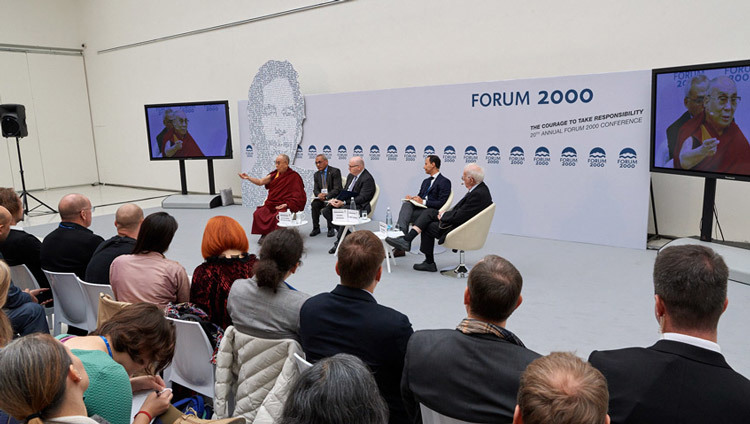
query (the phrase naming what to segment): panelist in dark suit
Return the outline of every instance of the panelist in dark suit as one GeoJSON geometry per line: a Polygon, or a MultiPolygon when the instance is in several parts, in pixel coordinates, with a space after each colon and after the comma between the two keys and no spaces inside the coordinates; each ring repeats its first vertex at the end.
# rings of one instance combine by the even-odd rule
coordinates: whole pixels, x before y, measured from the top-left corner
{"type": "MultiPolygon", "coordinates": [[[[315,164],[318,170],[314,175],[314,185],[313,194],[318,198],[312,201],[311,206],[313,230],[310,234],[311,237],[320,234],[320,227],[319,223],[321,211],[325,206],[325,201],[335,199],[342,187],[341,174],[339,169],[328,165],[328,158],[323,154],[318,154],[315,159],[315,164]]],[[[332,238],[335,234],[335,230],[331,222],[331,220],[327,219],[327,236],[332,238]]]]}
{"type": "Polygon", "coordinates": [[[378,304],[372,294],[380,279],[382,272],[382,263],[385,258],[382,242],[370,231],[360,230],[349,235],[342,241],[335,270],[340,277],[340,283],[332,292],[319,294],[307,300],[301,308],[299,333],[303,350],[311,362],[340,353],[352,354],[363,360],[371,369],[382,395],[389,407],[390,423],[407,423],[408,419],[403,404],[399,387],[407,344],[413,330],[407,316],[393,309],[378,304]]]}
{"type": "Polygon", "coordinates": [[[452,230],[464,223],[492,204],[491,192],[483,181],[484,177],[484,171],[479,165],[469,164],[463,170],[462,179],[463,183],[469,191],[452,209],[441,214],[435,209],[429,209],[420,215],[414,223],[411,230],[404,236],[395,238],[387,237],[386,242],[395,248],[406,251],[410,250],[412,240],[421,234],[421,242],[420,251],[425,254],[425,262],[413,266],[414,270],[436,272],[437,268],[434,261],[434,239],[439,239],[439,243],[443,243],[447,234],[452,230]]]}
{"type": "MultiPolygon", "coordinates": [[[[435,155],[430,155],[425,158],[424,168],[425,173],[429,175],[422,183],[418,194],[415,196],[406,195],[404,199],[414,201],[425,206],[426,208],[418,207],[408,201],[403,202],[399,213],[397,222],[398,228],[405,232],[408,227],[409,223],[414,222],[422,213],[428,209],[439,209],[444,205],[451,193],[451,182],[440,173],[441,159],[435,155]]],[[[396,249],[394,256],[403,256],[403,251],[396,249]]]]}
{"type": "MultiPolygon", "coordinates": [[[[376,187],[374,179],[370,173],[365,168],[364,160],[360,157],[356,156],[349,159],[349,173],[342,189],[357,194],[353,199],[358,210],[371,212],[370,203],[376,192],[376,187]]],[[[322,210],[322,214],[328,222],[332,222],[332,209],[337,208],[348,207],[352,199],[348,198],[342,200],[336,199],[331,199],[326,207],[322,210]]],[[[342,235],[343,227],[337,226],[337,239],[333,246],[329,251],[330,255],[334,253],[342,235]]]]}
{"type": "Polygon", "coordinates": [[[469,422],[486,423],[510,423],[513,419],[520,377],[526,366],[541,355],[526,348],[519,338],[505,328],[507,319],[521,303],[522,276],[510,262],[496,255],[488,255],[475,265],[469,274],[467,287],[462,298],[468,315],[460,322],[456,329],[423,330],[413,333],[408,345],[401,385],[404,403],[413,423],[421,423],[420,404],[443,415],[469,422]]]}
{"type": "Polygon", "coordinates": [[[685,94],[683,102],[687,110],[674,122],[668,127],[666,131],[668,147],[668,160],[673,158],[674,149],[677,144],[679,131],[684,124],[695,116],[699,115],[704,109],[704,99],[707,92],[709,83],[708,79],[705,75],[701,74],[692,78],[689,83],[685,88],[685,94]]]}
{"type": "Polygon", "coordinates": [[[710,423],[714,424],[747,422],[750,416],[750,381],[732,369],[725,360],[717,343],[717,329],[720,316],[728,306],[727,293],[728,269],[723,259],[711,249],[697,245],[684,245],[664,248],[657,256],[654,267],[655,313],[663,338],[649,348],[630,348],[608,351],[593,351],[588,360],[605,375],[608,381],[610,396],[610,416],[613,424],[681,423],[686,424],[710,423]]]}

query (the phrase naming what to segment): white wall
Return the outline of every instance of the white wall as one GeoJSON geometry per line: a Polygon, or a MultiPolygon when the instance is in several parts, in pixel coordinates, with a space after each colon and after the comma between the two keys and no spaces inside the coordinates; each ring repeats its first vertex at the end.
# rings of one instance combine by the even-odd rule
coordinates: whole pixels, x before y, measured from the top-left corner
{"type": "MultiPolygon", "coordinates": [[[[232,108],[232,136],[237,149],[236,100],[246,97],[251,79],[260,65],[269,59],[289,59],[299,72],[303,93],[310,94],[508,79],[609,72],[749,58],[749,1],[700,2],[696,1],[600,0],[511,2],[491,0],[353,0],[336,5],[246,25],[108,53],[97,51],[253,17],[316,2],[312,0],[236,0],[216,2],[189,0],[107,2],[91,0],[64,2],[49,0],[41,3],[78,6],[80,27],[71,24],[70,32],[83,34],[100,173],[102,182],[177,189],[179,181],[176,163],[149,163],[142,105],[152,103],[193,100],[228,99],[232,108]]],[[[654,174],[653,179],[661,234],[690,235],[698,233],[702,193],[702,179],[654,174]]],[[[725,235],[732,240],[750,240],[750,183],[719,181],[716,205],[725,235]]],[[[218,188],[230,186],[239,194],[239,159],[215,162],[218,188]]],[[[204,162],[189,162],[188,186],[192,190],[207,191],[204,162]]],[[[11,8],[33,14],[42,13],[20,1],[9,1],[11,8]]],[[[65,43],[76,37],[69,34],[59,39],[65,43]]],[[[57,29],[34,29],[56,33],[57,29]]],[[[18,31],[33,32],[21,26],[18,31]]]]}

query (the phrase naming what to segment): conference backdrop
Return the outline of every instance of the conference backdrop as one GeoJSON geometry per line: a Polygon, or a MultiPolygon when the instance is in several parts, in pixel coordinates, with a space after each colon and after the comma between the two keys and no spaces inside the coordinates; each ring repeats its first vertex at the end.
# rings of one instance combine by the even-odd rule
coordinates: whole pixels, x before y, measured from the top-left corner
{"type": "MultiPolygon", "coordinates": [[[[305,96],[306,114],[302,139],[294,159],[295,167],[314,170],[314,156],[322,152],[346,177],[348,158],[361,155],[382,191],[374,217],[383,221],[388,206],[396,218],[404,195],[416,195],[424,175],[424,157],[434,153],[442,159],[441,173],[452,181],[455,205],[466,193],[460,178],[465,164],[476,163],[485,169],[485,179],[497,207],[490,232],[645,249],[647,230],[649,182],[648,157],[651,71],[631,72],[477,83],[305,96]]],[[[242,170],[250,170],[255,160],[248,132],[247,101],[239,101],[242,170]]]]}

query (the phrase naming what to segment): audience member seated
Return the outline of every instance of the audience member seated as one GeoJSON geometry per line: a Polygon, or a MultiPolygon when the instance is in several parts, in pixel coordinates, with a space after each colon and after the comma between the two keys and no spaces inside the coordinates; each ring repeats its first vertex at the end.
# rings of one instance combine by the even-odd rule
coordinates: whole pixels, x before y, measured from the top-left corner
{"type": "Polygon", "coordinates": [[[256,185],[263,186],[269,191],[263,205],[257,207],[253,215],[251,234],[261,234],[260,243],[266,235],[277,229],[278,213],[288,210],[292,212],[302,211],[305,207],[306,201],[306,195],[302,179],[298,173],[289,167],[290,161],[288,155],[282,154],[275,158],[276,170],[261,178],[251,177],[245,173],[239,173],[240,177],[249,181],[256,185]]]}
{"type": "Polygon", "coordinates": [[[607,414],[608,402],[607,383],[603,375],[589,364],[571,353],[554,352],[547,356],[536,359],[530,364],[521,376],[518,394],[518,404],[515,410],[513,424],[610,424],[610,419],[607,414]]]}
{"type": "MultiPolygon", "coordinates": [[[[50,288],[49,284],[41,267],[40,258],[40,253],[42,242],[35,236],[26,232],[20,227],[12,228],[6,240],[0,244],[0,252],[5,258],[6,263],[10,266],[20,265],[22,264],[26,265],[42,288],[50,288]]],[[[12,188],[0,188],[0,206],[4,206],[12,215],[12,220],[11,225],[15,226],[24,219],[23,205],[21,199],[12,188]]],[[[43,296],[42,301],[51,298],[51,293],[45,293],[46,297],[43,296]]]]}
{"type": "Polygon", "coordinates": [[[11,280],[9,267],[4,262],[0,260],[0,348],[6,345],[13,337],[13,331],[10,322],[2,309],[5,304],[11,280]]]}
{"type": "Polygon", "coordinates": [[[462,298],[468,315],[455,329],[423,330],[415,332],[408,344],[401,386],[405,405],[414,422],[421,422],[420,404],[443,415],[469,422],[510,422],[513,418],[520,376],[529,363],[540,356],[536,353],[527,349],[518,337],[505,328],[507,320],[522,302],[522,276],[510,262],[496,255],[488,255],[476,264],[469,274],[467,287],[462,298]]]}
{"type": "MultiPolygon", "coordinates": [[[[62,335],[57,337],[82,361],[90,380],[90,384],[84,395],[85,403],[89,416],[99,415],[111,424],[129,424],[131,420],[132,393],[143,390],[163,390],[165,386],[163,380],[157,374],[169,365],[173,357],[175,346],[175,330],[173,324],[165,318],[161,309],[150,303],[137,303],[124,308],[88,336],[81,337],[62,335]]],[[[166,403],[160,404],[160,408],[149,412],[153,418],[165,412],[169,405],[168,398],[166,403]]],[[[172,397],[168,392],[161,396],[172,397]]]]}
{"type": "Polygon", "coordinates": [[[315,423],[338,424],[384,424],[388,422],[388,410],[371,373],[364,363],[357,357],[341,353],[319,361],[312,367],[304,371],[292,387],[284,406],[282,418],[279,424],[306,424],[315,423]]]}
{"type": "Polygon", "coordinates": [[[662,334],[661,340],[649,348],[636,347],[607,351],[594,351],[588,360],[605,375],[609,386],[609,410],[613,423],[746,423],[750,414],[750,381],[732,369],[725,360],[717,343],[719,318],[728,306],[727,291],[728,269],[722,257],[707,247],[696,245],[666,247],[658,253],[654,266],[655,316],[662,334]]]}
{"type": "MultiPolygon", "coordinates": [[[[371,231],[359,230],[346,237],[341,244],[335,269],[340,278],[340,283],[331,293],[323,293],[310,298],[302,307],[300,314],[300,333],[302,346],[308,360],[313,362],[340,353],[351,353],[363,360],[373,371],[381,393],[389,406],[390,423],[404,423],[409,422],[400,393],[399,386],[403,369],[407,343],[413,331],[407,316],[390,308],[378,304],[372,295],[382,275],[382,263],[385,258],[382,242],[371,231]]],[[[433,374],[439,373],[439,364],[433,364],[433,374]]]]}
{"type": "MultiPolygon", "coordinates": [[[[0,407],[18,420],[31,424],[54,423],[100,424],[102,417],[88,418],[89,414],[95,415],[88,411],[83,396],[91,386],[94,376],[89,376],[81,360],[67,348],[49,335],[35,334],[16,340],[0,351],[0,367],[3,371],[0,375],[0,407]]],[[[139,413],[133,420],[133,424],[149,424],[147,413],[154,416],[167,407],[172,396],[170,391],[160,395],[154,392],[149,395],[141,408],[146,414],[139,413]]],[[[131,409],[127,399],[111,399],[115,403],[131,409]]]]}
{"type": "Polygon", "coordinates": [[[110,267],[110,282],[117,301],[132,302],[148,302],[156,304],[164,310],[169,302],[179,303],[188,301],[190,289],[187,274],[183,266],[175,261],[167,259],[164,255],[168,248],[178,227],[176,220],[170,215],[164,212],[158,212],[149,215],[142,223],[132,254],[118,256],[112,263],[110,267]]]}
{"type": "Polygon", "coordinates": [[[203,234],[201,249],[205,262],[194,269],[190,291],[190,301],[208,314],[209,320],[224,329],[233,323],[227,309],[227,301],[231,287],[236,280],[249,278],[253,276],[253,268],[257,260],[256,256],[248,253],[249,243],[243,227],[235,220],[226,216],[216,216],[209,219],[203,234]]]}
{"type": "Polygon", "coordinates": [[[286,338],[299,340],[300,309],[305,301],[309,298],[308,294],[298,291],[285,281],[296,272],[301,263],[300,259],[304,251],[303,240],[297,230],[283,228],[270,233],[266,238],[260,248],[259,259],[254,266],[254,277],[235,281],[230,290],[227,306],[233,325],[241,332],[256,337],[270,339],[286,338]]]}
{"type": "Polygon", "coordinates": [[[109,277],[110,265],[116,257],[126,254],[131,254],[135,245],[139,230],[144,217],[142,209],[138,206],[134,204],[126,204],[119,207],[115,215],[115,220],[114,224],[117,231],[116,235],[100,244],[95,251],[86,269],[86,277],[84,281],[91,283],[102,284],[109,284],[109,277]]]}
{"type": "Polygon", "coordinates": [[[55,272],[73,272],[81,279],[85,279],[86,268],[94,252],[103,239],[88,229],[92,222],[93,208],[89,199],[81,194],[68,194],[59,201],[58,208],[62,221],[57,228],[45,237],[41,245],[40,256],[42,269],[55,272]]]}
{"type": "MultiPolygon", "coordinates": [[[[9,286],[7,294],[4,298],[5,302],[3,309],[9,320],[14,334],[25,335],[38,332],[49,333],[49,329],[44,308],[39,303],[36,296],[49,289],[44,288],[32,290],[26,289],[22,291],[9,281],[9,286]]],[[[12,221],[12,217],[9,211],[4,207],[0,205],[0,244],[5,240],[10,232],[10,224],[12,221]]],[[[10,281],[10,272],[8,268],[6,276],[10,281]]],[[[0,262],[4,262],[2,253],[0,253],[0,262]]]]}

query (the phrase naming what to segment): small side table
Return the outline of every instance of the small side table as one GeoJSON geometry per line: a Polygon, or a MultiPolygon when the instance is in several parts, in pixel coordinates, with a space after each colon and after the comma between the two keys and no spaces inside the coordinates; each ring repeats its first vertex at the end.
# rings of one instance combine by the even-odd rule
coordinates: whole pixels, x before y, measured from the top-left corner
{"type": "Polygon", "coordinates": [[[371,222],[370,218],[360,218],[357,220],[345,220],[341,221],[337,220],[333,220],[331,224],[344,227],[341,238],[338,243],[336,250],[334,254],[337,255],[340,246],[347,233],[350,228],[353,232],[357,225],[365,224],[371,222]]]}

